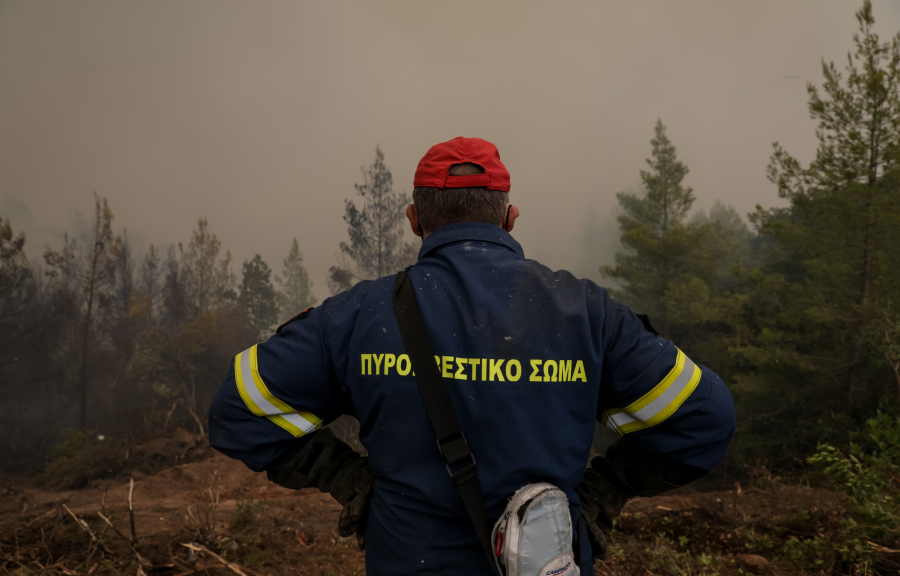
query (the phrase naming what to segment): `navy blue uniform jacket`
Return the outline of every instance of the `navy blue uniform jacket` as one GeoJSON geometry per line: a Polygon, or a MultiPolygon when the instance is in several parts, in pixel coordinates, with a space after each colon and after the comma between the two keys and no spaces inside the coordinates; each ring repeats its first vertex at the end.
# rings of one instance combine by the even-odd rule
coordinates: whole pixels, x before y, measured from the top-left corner
{"type": "MultiPolygon", "coordinates": [[[[710,470],[723,456],[734,429],[733,400],[723,383],[711,370],[697,365],[600,286],[525,258],[521,246],[500,227],[475,222],[441,227],[427,238],[409,275],[440,367],[460,422],[476,459],[489,518],[496,519],[517,487],[542,480],[566,491],[574,520],[581,507],[575,488],[583,478],[597,422],[633,437],[642,448],[657,456],[656,468],[674,484],[684,468],[710,470]]],[[[369,469],[377,480],[366,531],[366,571],[372,575],[413,574],[470,575],[491,573],[460,498],[442,460],[397,327],[392,304],[395,276],[357,283],[353,289],[333,297],[268,340],[238,355],[210,410],[210,442],[213,447],[272,478],[314,430],[346,413],[360,420],[360,439],[369,452],[369,469]]],[[[587,542],[577,542],[577,549],[587,554],[587,542]]],[[[593,573],[587,561],[582,573],[593,573]]]]}

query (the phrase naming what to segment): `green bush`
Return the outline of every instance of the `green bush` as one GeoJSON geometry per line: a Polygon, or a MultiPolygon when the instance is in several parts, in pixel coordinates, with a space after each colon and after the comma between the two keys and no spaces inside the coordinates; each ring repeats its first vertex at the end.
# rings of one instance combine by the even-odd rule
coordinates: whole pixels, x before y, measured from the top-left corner
{"type": "Polygon", "coordinates": [[[857,572],[871,574],[896,573],[897,561],[892,556],[900,544],[900,467],[900,418],[879,411],[877,416],[868,420],[863,430],[851,435],[851,441],[846,452],[828,444],[820,445],[816,454],[807,459],[809,463],[821,468],[855,506],[859,518],[846,518],[842,523],[843,542],[838,549],[842,561],[857,572]]]}

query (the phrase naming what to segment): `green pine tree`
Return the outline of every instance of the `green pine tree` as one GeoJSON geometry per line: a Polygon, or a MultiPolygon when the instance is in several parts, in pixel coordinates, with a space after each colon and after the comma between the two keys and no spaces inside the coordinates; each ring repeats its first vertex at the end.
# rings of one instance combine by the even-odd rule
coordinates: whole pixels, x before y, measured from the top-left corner
{"type": "Polygon", "coordinates": [[[279,312],[276,295],[271,279],[271,270],[258,253],[249,261],[244,261],[242,281],[240,287],[240,300],[249,317],[251,325],[259,335],[264,335],[278,322],[279,312]]]}
{"type": "Polygon", "coordinates": [[[393,191],[392,175],[384,160],[384,153],[376,146],[376,160],[367,168],[362,168],[363,184],[355,184],[359,201],[346,200],[344,219],[348,226],[349,242],[340,242],[341,255],[351,260],[329,270],[329,286],[334,293],[350,288],[354,282],[363,279],[373,279],[395,273],[415,261],[416,250],[411,249],[411,244],[402,241],[405,227],[405,210],[410,201],[408,194],[393,191]]]}
{"type": "Polygon", "coordinates": [[[805,168],[776,142],[768,170],[770,180],[778,186],[778,195],[791,203],[787,209],[757,210],[753,217],[764,233],[779,241],[783,251],[777,270],[786,276],[789,287],[778,346],[794,353],[792,361],[819,384],[842,382],[845,397],[853,403],[865,397],[878,398],[887,375],[883,360],[867,337],[874,305],[900,299],[900,260],[897,248],[900,237],[900,196],[897,175],[900,146],[900,33],[884,44],[873,31],[874,17],[868,0],[856,14],[860,31],[854,35],[855,52],[848,55],[844,74],[833,63],[823,63],[823,95],[815,85],[808,85],[810,116],[818,122],[816,133],[819,143],[815,159],[805,168]]]}
{"type": "Polygon", "coordinates": [[[697,224],[705,224],[717,222],[724,228],[733,233],[735,240],[744,243],[750,242],[753,238],[754,234],[734,207],[723,203],[719,199],[715,200],[708,213],[703,210],[699,210],[691,217],[690,222],[697,224]]]}
{"type": "Polygon", "coordinates": [[[231,252],[226,250],[224,256],[220,259],[221,244],[216,235],[209,230],[208,221],[204,218],[198,218],[198,229],[193,231],[186,248],[179,242],[178,247],[180,268],[179,272],[186,306],[193,315],[203,313],[221,306],[233,300],[235,279],[230,267],[231,263],[231,252]]]}
{"type": "Polygon", "coordinates": [[[647,160],[650,170],[640,172],[645,194],[618,193],[617,197],[624,212],[619,218],[623,250],[616,254],[616,266],[601,266],[601,273],[618,281],[621,286],[614,294],[637,310],[649,314],[655,321],[662,334],[670,338],[679,331],[673,327],[673,321],[688,326],[705,321],[711,309],[710,301],[714,295],[711,287],[721,268],[721,263],[732,251],[731,235],[719,223],[697,224],[684,222],[694,200],[693,190],[681,184],[689,168],[678,159],[676,149],[667,136],[665,127],[660,120],[655,127],[655,137],[651,140],[652,156],[647,160]]]}
{"type": "Polygon", "coordinates": [[[280,276],[275,278],[281,289],[278,294],[282,318],[288,318],[317,303],[317,298],[312,291],[312,283],[309,279],[308,274],[303,263],[303,255],[299,248],[298,240],[294,238],[288,255],[283,262],[284,267],[280,276]]]}
{"type": "Polygon", "coordinates": [[[873,32],[874,17],[868,0],[856,14],[860,29],[843,73],[832,63],[823,62],[823,86],[808,85],[809,112],[818,123],[816,134],[819,144],[814,160],[806,167],[776,143],[767,174],[789,206],[765,210],[759,207],[750,217],[760,233],[753,243],[752,265],[741,276],[733,295],[733,314],[727,319],[737,335],[726,343],[737,374],[731,381],[737,397],[739,431],[734,451],[743,461],[757,462],[765,458],[779,466],[801,461],[821,442],[842,442],[842,430],[855,428],[880,406],[896,405],[896,313],[890,304],[900,299],[900,194],[898,83],[900,79],[900,35],[883,44],[873,32]]]}

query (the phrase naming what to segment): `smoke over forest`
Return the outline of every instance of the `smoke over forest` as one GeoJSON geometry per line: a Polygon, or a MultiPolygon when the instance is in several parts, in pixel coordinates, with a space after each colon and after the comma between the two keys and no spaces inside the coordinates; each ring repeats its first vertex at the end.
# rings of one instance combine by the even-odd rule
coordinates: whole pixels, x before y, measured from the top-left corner
{"type": "MultiPolygon", "coordinates": [[[[259,12],[247,4],[161,3],[146,5],[6,2],[0,6],[0,127],[0,395],[0,469],[38,479],[49,489],[79,489],[134,471],[137,447],[176,433],[206,435],[209,404],[236,353],[269,336],[280,323],[363,280],[389,275],[415,262],[420,244],[405,218],[416,162],[431,145],[463,134],[494,141],[512,177],[510,201],[523,211],[513,234],[530,258],[592,280],[650,320],[696,362],[714,368],[737,399],[738,431],[727,458],[709,479],[710,488],[783,477],[816,481],[846,495],[857,525],[831,528],[827,543],[778,544],[798,569],[813,570],[825,546],[841,551],[832,572],[896,570],[900,418],[900,9],[896,4],[748,3],[747,7],[683,4],[430,6],[407,4],[274,4],[259,12]]],[[[360,448],[352,420],[335,425],[340,435],[360,448]]]]}

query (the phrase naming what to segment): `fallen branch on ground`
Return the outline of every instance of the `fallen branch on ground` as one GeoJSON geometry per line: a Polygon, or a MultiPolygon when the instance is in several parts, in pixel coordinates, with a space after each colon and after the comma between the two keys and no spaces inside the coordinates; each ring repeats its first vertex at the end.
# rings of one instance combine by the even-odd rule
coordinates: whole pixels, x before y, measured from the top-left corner
{"type": "Polygon", "coordinates": [[[134,543],[117,528],[112,523],[108,518],[98,511],[98,516],[111,527],[113,531],[128,543],[138,562],[139,566],[150,566],[153,565],[143,557],[137,549],[134,543]]]}
{"type": "MultiPolygon", "coordinates": [[[[225,559],[212,551],[204,545],[195,543],[187,543],[189,544],[182,543],[181,545],[196,552],[202,552],[207,554],[224,565],[230,570],[239,576],[247,576],[247,575],[240,566],[225,559]]],[[[242,568],[255,575],[256,573],[246,568],[242,568]]]]}
{"type": "Polygon", "coordinates": [[[63,503],[62,508],[75,520],[77,525],[81,527],[89,536],[92,543],[96,544],[98,549],[99,549],[105,554],[110,557],[114,557],[113,552],[101,542],[91,529],[87,522],[79,518],[63,503]]]}
{"type": "Polygon", "coordinates": [[[882,553],[900,553],[900,550],[896,549],[887,548],[870,541],[867,541],[867,543],[874,551],[882,553]]]}
{"type": "Polygon", "coordinates": [[[134,515],[133,502],[134,481],[133,477],[130,479],[128,501],[128,506],[130,518],[130,523],[132,538],[132,543],[134,547],[138,546],[138,540],[136,534],[134,515]]]}

